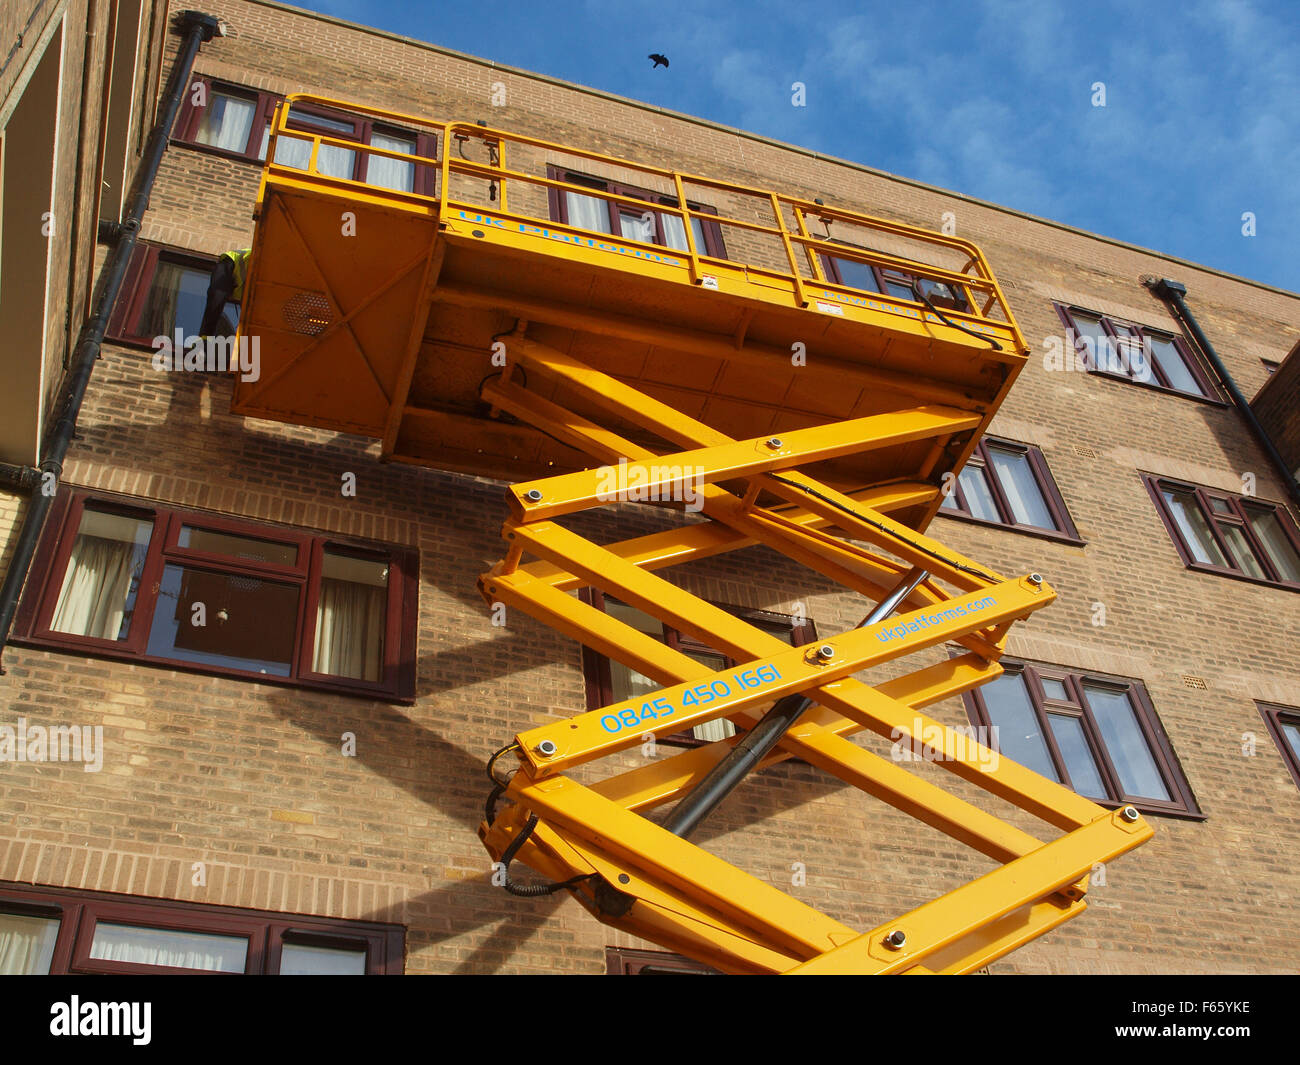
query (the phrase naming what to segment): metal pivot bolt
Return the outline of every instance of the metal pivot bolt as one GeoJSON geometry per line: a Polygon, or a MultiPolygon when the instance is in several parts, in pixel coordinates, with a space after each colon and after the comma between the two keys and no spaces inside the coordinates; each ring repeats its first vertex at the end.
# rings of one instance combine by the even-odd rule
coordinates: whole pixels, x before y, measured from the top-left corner
{"type": "Polygon", "coordinates": [[[1133,806],[1125,806],[1120,812],[1121,818],[1127,822],[1132,823],[1137,821],[1140,816],[1138,811],[1133,806]]]}
{"type": "Polygon", "coordinates": [[[1043,582],[1043,577],[1039,574],[1035,572],[1030,574],[1028,578],[1030,582],[1036,586],[1040,586],[1043,582]]]}
{"type": "Polygon", "coordinates": [[[816,649],[816,657],[823,662],[831,661],[835,656],[835,648],[828,644],[823,644],[816,649]]]}
{"type": "Polygon", "coordinates": [[[771,437],[766,442],[766,446],[771,449],[775,450],[781,448],[783,445],[783,441],[778,437],[771,437]]]}
{"type": "Polygon", "coordinates": [[[538,743],[536,749],[539,754],[545,757],[553,756],[557,751],[557,745],[549,739],[545,739],[538,743]]]}
{"type": "Polygon", "coordinates": [[[531,502],[540,502],[543,497],[543,493],[537,489],[530,489],[525,494],[525,499],[531,502]]]}
{"type": "Polygon", "coordinates": [[[895,950],[899,950],[903,948],[906,942],[906,934],[901,930],[894,930],[887,935],[884,940],[885,945],[890,949],[895,950]]]}

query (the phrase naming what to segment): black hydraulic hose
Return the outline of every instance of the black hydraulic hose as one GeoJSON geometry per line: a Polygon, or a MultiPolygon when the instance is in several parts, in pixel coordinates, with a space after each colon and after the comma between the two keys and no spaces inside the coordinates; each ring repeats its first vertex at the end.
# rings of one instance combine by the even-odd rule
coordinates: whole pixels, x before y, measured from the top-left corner
{"type": "MultiPolygon", "coordinates": [[[[779,741],[813,701],[800,693],[793,693],[778,700],[755,726],[683,797],[663,824],[664,829],[686,839],[779,741]]],[[[857,628],[884,620],[930,575],[925,570],[913,569],[904,577],[903,581],[860,622],[857,628]]]]}
{"type": "Polygon", "coordinates": [[[1300,506],[1300,486],[1267,431],[1259,421],[1252,407],[1242,394],[1208,338],[1185,302],[1186,286],[1166,278],[1154,281],[1148,286],[1154,294],[1171,305],[1178,320],[1188,328],[1233,401],[1268,456],[1278,470],[1292,500],[1300,506]]]}
{"type": "Polygon", "coordinates": [[[1003,351],[1001,345],[994,338],[983,335],[949,319],[920,289],[918,282],[914,279],[911,283],[911,289],[917,300],[925,304],[932,312],[936,314],[943,323],[966,334],[991,344],[993,350],[1003,351]]]}
{"type": "Polygon", "coordinates": [[[118,297],[176,116],[188,91],[190,75],[200,46],[225,29],[216,16],[186,10],[177,17],[175,28],[185,36],[173,65],[156,123],[150,135],[118,239],[102,271],[98,299],[81,330],[60,395],[58,415],[43,443],[39,468],[40,482],[32,491],[0,591],[0,655],[7,645],[22,588],[25,582],[55,493],[46,490],[46,481],[56,484],[63,471],[63,462],[75,432],[77,420],[111,314],[118,297]]]}
{"type": "Polygon", "coordinates": [[[532,834],[538,822],[537,814],[531,814],[523,829],[502,855],[499,870],[502,880],[502,886],[508,893],[520,897],[541,897],[574,887],[584,881],[594,878],[598,874],[586,874],[561,882],[549,882],[537,884],[517,884],[509,878],[509,867],[518,851],[532,834]]]}

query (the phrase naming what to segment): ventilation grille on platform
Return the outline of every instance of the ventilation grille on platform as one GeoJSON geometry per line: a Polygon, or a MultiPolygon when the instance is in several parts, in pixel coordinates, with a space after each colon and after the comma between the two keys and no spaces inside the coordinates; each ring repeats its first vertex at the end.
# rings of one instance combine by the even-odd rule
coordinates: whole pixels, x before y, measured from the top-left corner
{"type": "Polygon", "coordinates": [[[283,317],[290,329],[301,334],[313,336],[320,334],[331,324],[333,317],[329,301],[324,294],[317,292],[300,292],[289,298],[283,306],[283,317]]]}

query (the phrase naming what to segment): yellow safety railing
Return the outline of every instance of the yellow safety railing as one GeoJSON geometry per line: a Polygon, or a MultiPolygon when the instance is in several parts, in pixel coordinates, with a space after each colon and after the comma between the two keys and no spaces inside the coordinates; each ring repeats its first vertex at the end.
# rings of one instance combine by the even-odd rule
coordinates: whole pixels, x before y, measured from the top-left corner
{"type": "MultiPolygon", "coordinates": [[[[831,292],[861,294],[898,306],[922,307],[923,301],[835,282],[823,268],[823,258],[863,264],[896,273],[899,284],[940,283],[962,296],[968,311],[945,305],[943,315],[959,323],[993,322],[1016,329],[1013,315],[981,251],[973,244],[960,238],[760,188],[656,166],[472,123],[448,122],[306,94],[294,94],[276,108],[267,155],[266,172],[300,178],[305,174],[334,186],[435,204],[442,222],[456,211],[488,209],[502,219],[548,227],[550,231],[609,238],[608,231],[589,229],[545,216],[510,211],[511,183],[576,194],[647,211],[647,200],[511,168],[507,164],[507,144],[633,172],[670,184],[672,192],[655,192],[654,213],[679,219],[687,248],[673,248],[688,261],[690,280],[699,283],[707,266],[740,269],[749,277],[764,277],[789,283],[801,305],[807,305],[809,282],[831,292]],[[387,126],[432,134],[440,151],[434,156],[405,153],[290,125],[296,104],[316,105],[342,115],[363,117],[387,126]],[[418,180],[406,191],[321,171],[319,160],[322,146],[341,147],[359,156],[380,157],[411,164],[413,174],[430,167],[437,176],[433,190],[418,191],[418,180]],[[788,270],[732,257],[717,258],[698,246],[691,220],[765,235],[780,241],[788,270]],[[810,217],[828,226],[836,221],[890,238],[907,240],[963,260],[958,270],[812,235],[807,224],[810,217]],[[687,185],[765,203],[772,220],[759,222],[691,207],[686,194],[687,185]],[[448,194],[454,175],[482,179],[490,189],[491,203],[460,200],[448,194]],[[311,152],[305,168],[277,158],[279,146],[286,139],[309,143],[311,152]],[[488,163],[462,157],[465,143],[478,140],[489,150],[488,163]],[[449,142],[459,145],[456,153],[447,149],[449,142]],[[801,252],[807,268],[800,269],[801,252]]],[[[619,234],[617,240],[628,247],[661,252],[665,246],[619,234]]]]}

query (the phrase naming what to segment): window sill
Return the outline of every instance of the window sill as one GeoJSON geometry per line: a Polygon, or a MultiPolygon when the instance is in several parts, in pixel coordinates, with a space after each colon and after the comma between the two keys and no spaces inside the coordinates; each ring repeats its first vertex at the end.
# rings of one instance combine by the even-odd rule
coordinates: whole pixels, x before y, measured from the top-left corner
{"type": "Polygon", "coordinates": [[[1253,584],[1264,587],[1293,592],[1300,592],[1300,583],[1287,583],[1258,578],[1245,573],[1193,562],[1183,562],[1186,569],[1200,573],[1222,577],[1253,584]]]}
{"type": "Polygon", "coordinates": [[[1192,393],[1166,387],[1157,383],[1138,381],[1125,375],[1092,368],[1086,370],[1088,375],[1167,395],[1175,396],[1221,408],[1226,408],[1231,404],[1220,398],[1192,393]]]}
{"type": "Polygon", "coordinates": [[[1208,821],[1208,816],[1202,812],[1181,807],[1169,807],[1153,805],[1138,801],[1130,800],[1119,802],[1109,799],[1102,800],[1083,796],[1105,809],[1116,811],[1130,805],[1144,816],[1156,816],[1196,822],[1208,821]]]}
{"type": "Polygon", "coordinates": [[[169,146],[179,147],[237,162],[248,163],[257,166],[260,170],[264,165],[264,160],[243,153],[180,139],[174,137],[169,139],[169,146]]]}
{"type": "Polygon", "coordinates": [[[1034,526],[1016,525],[1009,525],[980,518],[961,512],[956,512],[941,508],[936,512],[936,516],[948,518],[988,528],[1014,532],[1070,546],[1086,547],[1086,542],[1075,536],[1055,530],[1042,529],[1034,526]]]}
{"type": "Polygon", "coordinates": [[[408,695],[361,685],[329,684],[307,679],[258,674],[127,653],[115,653],[113,649],[95,645],[59,641],[39,636],[15,636],[8,641],[15,645],[53,652],[229,680],[325,693],[400,705],[415,705],[414,690],[408,695]]]}

